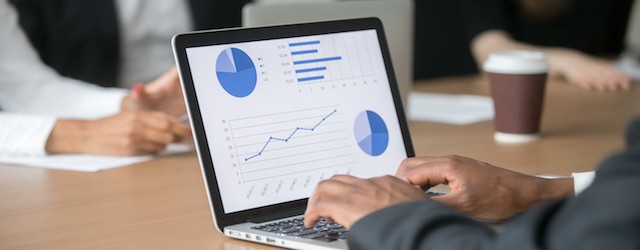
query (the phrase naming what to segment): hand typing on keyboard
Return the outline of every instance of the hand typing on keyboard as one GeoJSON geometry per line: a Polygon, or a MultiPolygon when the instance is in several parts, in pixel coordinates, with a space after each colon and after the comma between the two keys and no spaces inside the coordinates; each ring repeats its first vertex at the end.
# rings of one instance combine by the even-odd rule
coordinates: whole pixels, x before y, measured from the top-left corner
{"type": "Polygon", "coordinates": [[[405,182],[394,176],[386,176],[367,179],[362,179],[347,175],[337,175],[329,179],[321,182],[316,188],[314,194],[310,197],[305,214],[304,225],[308,227],[313,227],[318,220],[322,217],[335,221],[349,229],[356,221],[370,213],[388,206],[404,202],[429,199],[429,196],[422,190],[405,182]]]}

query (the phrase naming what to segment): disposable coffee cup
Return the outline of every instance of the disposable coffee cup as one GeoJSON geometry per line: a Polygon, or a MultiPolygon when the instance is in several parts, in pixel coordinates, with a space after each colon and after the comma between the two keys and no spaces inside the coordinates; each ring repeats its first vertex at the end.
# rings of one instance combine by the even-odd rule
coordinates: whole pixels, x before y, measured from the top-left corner
{"type": "Polygon", "coordinates": [[[509,51],[505,52],[492,53],[484,64],[483,68],[489,79],[495,114],[494,124],[495,132],[494,137],[496,141],[508,143],[519,143],[539,139],[541,118],[547,77],[549,66],[543,53],[530,51],[509,51]]]}

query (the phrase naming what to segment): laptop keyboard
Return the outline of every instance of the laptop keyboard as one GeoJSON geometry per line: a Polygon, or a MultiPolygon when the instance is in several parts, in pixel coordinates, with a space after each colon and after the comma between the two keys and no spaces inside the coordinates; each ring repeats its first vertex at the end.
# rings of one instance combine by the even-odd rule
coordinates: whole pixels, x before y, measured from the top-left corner
{"type": "MultiPolygon", "coordinates": [[[[292,219],[268,224],[252,227],[251,229],[256,230],[301,238],[317,240],[326,242],[330,242],[342,239],[346,239],[348,231],[349,230],[334,222],[329,222],[322,218],[311,228],[304,227],[303,218],[292,219]]],[[[427,194],[431,196],[436,196],[441,195],[444,193],[428,191],[427,194]]]]}
{"type": "Polygon", "coordinates": [[[296,218],[294,219],[253,227],[251,229],[273,233],[301,238],[317,240],[326,242],[330,242],[342,239],[346,239],[346,235],[349,230],[334,222],[329,222],[324,219],[319,220],[314,227],[310,228],[305,227],[303,223],[304,218],[296,218]]]}

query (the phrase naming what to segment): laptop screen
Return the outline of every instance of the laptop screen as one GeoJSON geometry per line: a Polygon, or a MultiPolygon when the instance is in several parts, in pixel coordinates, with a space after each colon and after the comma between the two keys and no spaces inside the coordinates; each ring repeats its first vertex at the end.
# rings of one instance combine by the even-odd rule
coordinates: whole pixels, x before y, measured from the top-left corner
{"type": "Polygon", "coordinates": [[[408,157],[376,29],[335,33],[186,48],[186,54],[220,195],[225,214],[308,198],[318,183],[336,174],[348,174],[364,178],[394,173],[403,159],[408,157]]]}

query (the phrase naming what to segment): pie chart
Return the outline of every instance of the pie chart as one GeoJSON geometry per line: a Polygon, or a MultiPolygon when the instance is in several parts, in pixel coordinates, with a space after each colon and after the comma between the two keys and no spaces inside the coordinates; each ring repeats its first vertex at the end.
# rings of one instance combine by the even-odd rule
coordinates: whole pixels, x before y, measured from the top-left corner
{"type": "Polygon", "coordinates": [[[256,86],[257,76],[256,68],[251,59],[245,52],[237,48],[228,48],[219,53],[216,63],[216,73],[219,82],[225,91],[231,95],[237,97],[245,97],[251,94],[254,90],[256,86]]]}
{"type": "Polygon", "coordinates": [[[378,156],[384,153],[389,143],[389,136],[386,124],[382,118],[376,113],[373,111],[367,110],[358,114],[355,120],[354,131],[356,140],[360,148],[367,154],[373,156],[378,156]]]}

